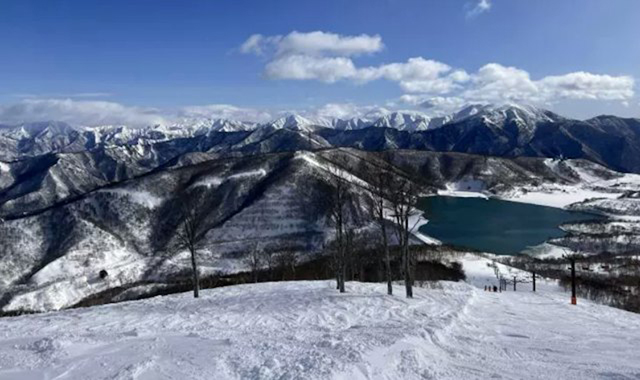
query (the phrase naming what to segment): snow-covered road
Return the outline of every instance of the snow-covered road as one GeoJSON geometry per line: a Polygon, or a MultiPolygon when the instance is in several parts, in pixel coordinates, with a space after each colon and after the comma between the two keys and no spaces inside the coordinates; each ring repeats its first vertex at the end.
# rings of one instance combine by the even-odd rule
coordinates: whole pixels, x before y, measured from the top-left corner
{"type": "Polygon", "coordinates": [[[566,295],[558,291],[489,293],[465,283],[439,283],[433,288],[417,289],[415,300],[405,300],[400,286],[396,287],[397,296],[387,297],[384,284],[347,283],[348,293],[340,295],[333,288],[333,281],[268,283],[204,290],[202,299],[194,300],[188,293],[132,302],[44,314],[0,319],[0,379],[320,379],[359,379],[564,378],[640,378],[640,315],[634,314],[584,301],[577,306],[568,305],[566,295]]]}

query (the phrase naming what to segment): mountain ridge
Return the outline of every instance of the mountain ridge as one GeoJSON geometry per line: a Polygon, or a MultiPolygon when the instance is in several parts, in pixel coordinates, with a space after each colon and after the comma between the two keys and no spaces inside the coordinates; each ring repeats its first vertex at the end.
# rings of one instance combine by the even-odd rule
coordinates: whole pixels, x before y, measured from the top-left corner
{"type": "Polygon", "coordinates": [[[125,125],[82,128],[59,122],[41,122],[0,128],[0,161],[8,162],[51,153],[64,153],[99,150],[105,147],[135,146],[140,153],[151,146],[171,146],[177,155],[193,151],[215,151],[228,154],[234,152],[245,154],[278,151],[312,150],[333,147],[351,147],[366,150],[409,149],[437,151],[449,151],[509,157],[525,156],[559,158],[585,158],[619,171],[640,173],[640,137],[640,119],[603,115],[582,121],[563,117],[547,110],[527,105],[508,104],[499,106],[489,105],[470,105],[449,116],[433,118],[414,112],[390,112],[383,116],[369,119],[309,118],[294,113],[263,124],[233,121],[226,119],[208,119],[186,120],[171,126],[159,125],[140,128],[133,128],[125,125]]]}

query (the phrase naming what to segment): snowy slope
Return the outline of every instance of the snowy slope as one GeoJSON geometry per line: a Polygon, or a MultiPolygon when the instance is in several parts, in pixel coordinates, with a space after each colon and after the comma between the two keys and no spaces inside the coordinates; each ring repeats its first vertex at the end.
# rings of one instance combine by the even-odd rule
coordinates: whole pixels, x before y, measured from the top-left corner
{"type": "Polygon", "coordinates": [[[640,335],[640,315],[581,301],[578,306],[569,306],[567,295],[549,288],[534,294],[529,291],[489,293],[464,283],[438,283],[428,288],[416,289],[414,300],[404,299],[401,286],[395,288],[396,296],[386,296],[384,284],[347,283],[347,294],[337,294],[331,281],[269,283],[228,287],[204,291],[201,299],[195,301],[188,293],[139,301],[45,314],[2,319],[0,325],[0,379],[184,379],[302,379],[485,379],[489,378],[538,379],[635,378],[640,372],[640,364],[636,345],[640,335]]]}

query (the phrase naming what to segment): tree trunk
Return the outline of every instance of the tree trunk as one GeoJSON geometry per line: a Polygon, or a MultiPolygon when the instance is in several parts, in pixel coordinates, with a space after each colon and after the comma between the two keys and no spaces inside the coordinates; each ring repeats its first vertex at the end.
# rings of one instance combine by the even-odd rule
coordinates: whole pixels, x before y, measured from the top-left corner
{"type": "Polygon", "coordinates": [[[381,227],[383,238],[383,245],[385,257],[385,268],[387,284],[387,291],[388,295],[392,295],[393,291],[392,283],[391,262],[390,253],[387,239],[386,230],[386,224],[382,216],[380,221],[381,227]]]}
{"type": "Polygon", "coordinates": [[[190,249],[191,257],[191,261],[193,273],[194,291],[194,298],[199,298],[199,286],[200,288],[199,280],[199,276],[197,264],[196,259],[196,253],[194,248],[190,249]]]}
{"type": "Polygon", "coordinates": [[[338,285],[338,289],[340,293],[345,293],[346,264],[345,245],[344,237],[342,209],[337,216],[338,248],[337,273],[338,285]]]}
{"type": "Polygon", "coordinates": [[[346,270],[346,265],[342,265],[342,267],[340,275],[340,290],[339,288],[340,293],[345,293],[345,288],[346,270]]]}
{"type": "Polygon", "coordinates": [[[406,298],[412,298],[413,296],[412,285],[413,287],[412,276],[412,272],[411,270],[412,266],[410,261],[409,252],[409,234],[408,209],[407,214],[404,219],[404,242],[403,252],[405,271],[405,278],[406,298]]]}
{"type": "Polygon", "coordinates": [[[339,290],[340,288],[340,246],[338,242],[336,249],[333,250],[333,269],[336,281],[336,289],[339,290]]]}

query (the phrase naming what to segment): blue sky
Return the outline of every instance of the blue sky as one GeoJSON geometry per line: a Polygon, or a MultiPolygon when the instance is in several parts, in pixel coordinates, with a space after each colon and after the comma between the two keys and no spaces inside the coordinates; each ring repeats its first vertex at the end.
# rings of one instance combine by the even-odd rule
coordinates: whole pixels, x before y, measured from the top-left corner
{"type": "Polygon", "coordinates": [[[420,110],[429,113],[443,113],[469,102],[498,102],[513,101],[537,104],[576,118],[603,113],[640,117],[636,82],[640,75],[640,1],[634,0],[455,0],[191,1],[122,0],[99,1],[1,0],[0,11],[0,122],[14,122],[39,117],[60,117],[74,121],[73,113],[84,113],[83,123],[96,114],[101,121],[110,121],[109,112],[156,114],[183,112],[191,106],[215,105],[209,109],[220,111],[220,104],[236,106],[235,112],[247,111],[248,119],[258,110],[274,113],[283,110],[315,110],[327,104],[348,105],[343,113],[360,113],[373,107],[420,110]],[[241,48],[251,35],[257,35],[258,45],[241,48]]]}

